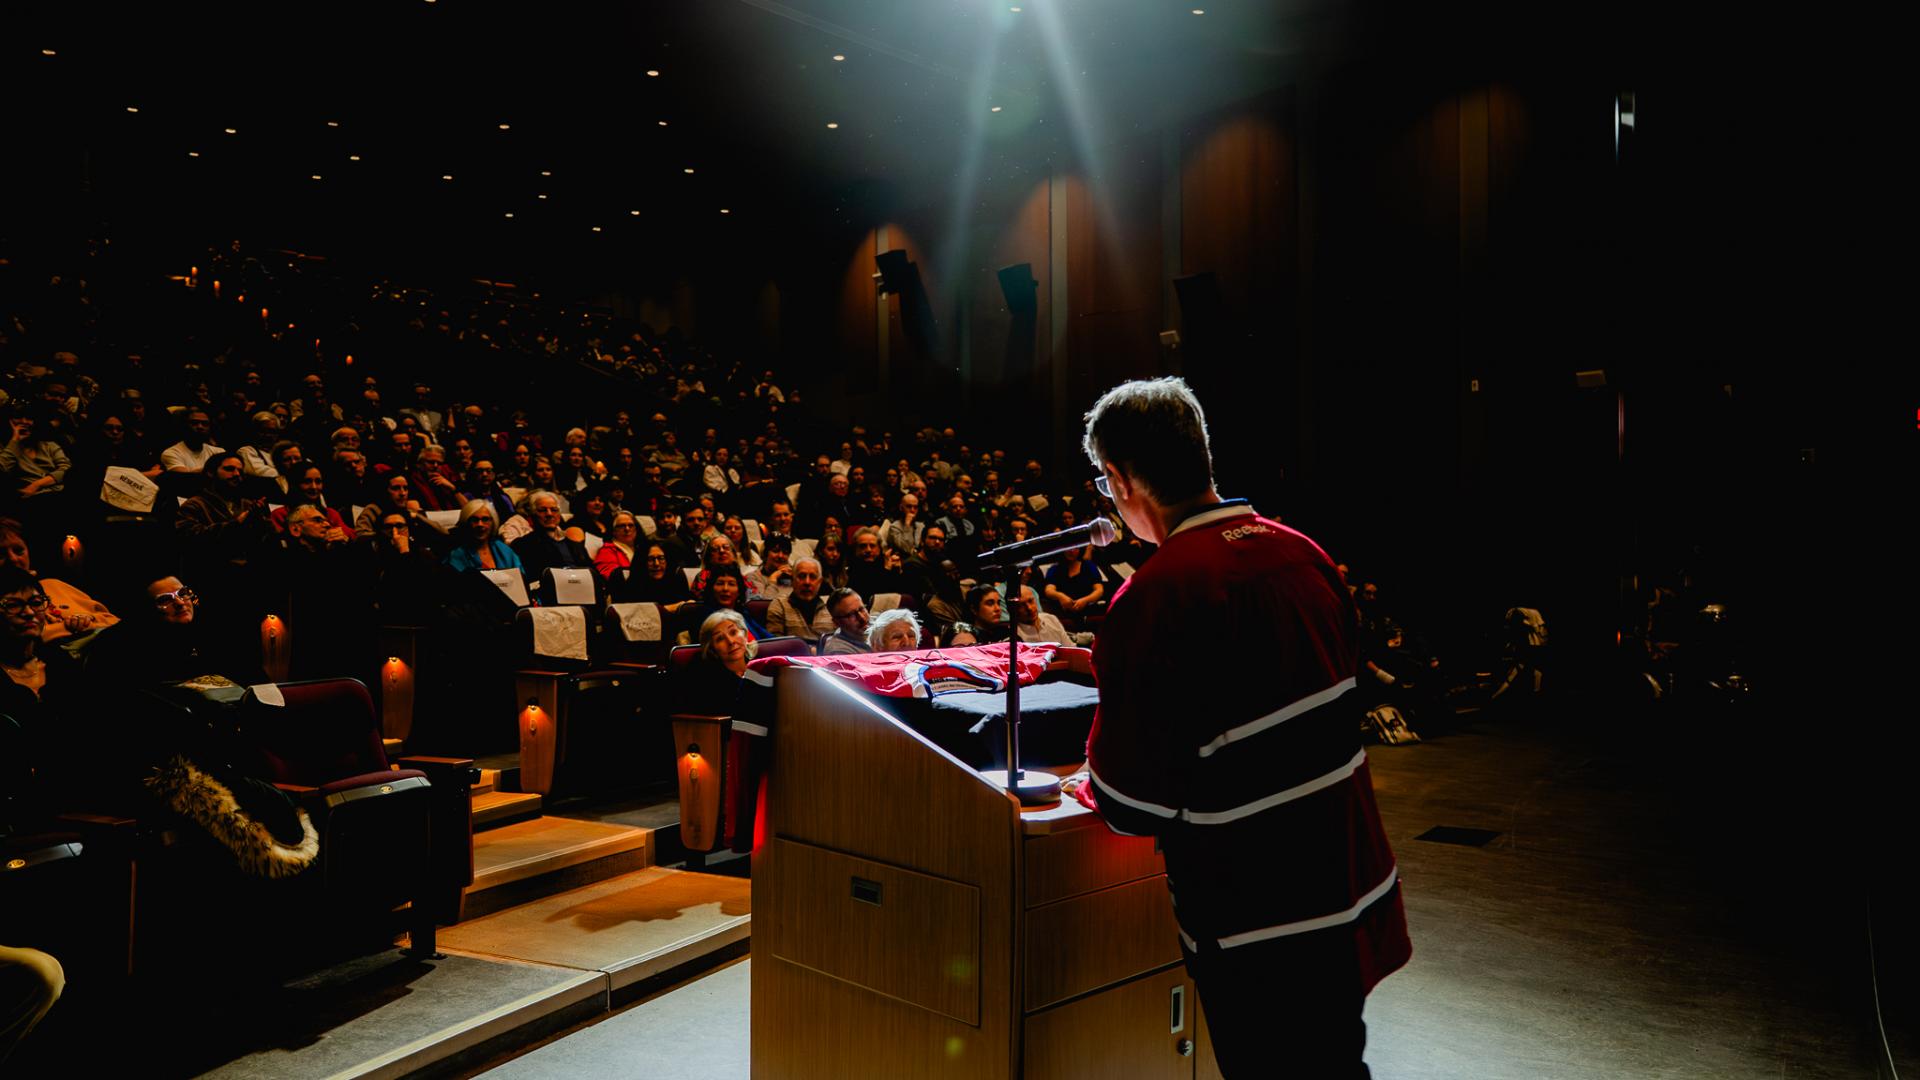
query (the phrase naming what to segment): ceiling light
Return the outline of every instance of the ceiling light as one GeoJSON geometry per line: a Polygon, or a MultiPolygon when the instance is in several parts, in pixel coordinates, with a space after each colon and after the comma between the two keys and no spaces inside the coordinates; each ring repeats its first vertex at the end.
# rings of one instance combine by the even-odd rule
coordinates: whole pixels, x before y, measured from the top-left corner
{"type": "Polygon", "coordinates": [[[444,181],[449,181],[453,180],[453,176],[449,174],[443,174],[441,178],[444,181]]]}
{"type": "Polygon", "coordinates": [[[312,174],[310,178],[311,180],[318,181],[322,180],[322,176],[319,174],[312,174]]]}
{"type": "Polygon", "coordinates": [[[993,106],[990,111],[996,113],[1002,111],[1002,106],[993,106]]]}
{"type": "Polygon", "coordinates": [[[602,231],[602,227],[597,225],[593,226],[592,227],[591,231],[598,233],[602,231]]]}
{"type": "Polygon", "coordinates": [[[358,162],[362,160],[360,155],[350,155],[349,160],[353,162],[358,162]]]}
{"type": "Polygon", "coordinates": [[[684,173],[689,175],[694,174],[695,171],[694,168],[688,167],[683,170],[684,173]]]}
{"type": "Polygon", "coordinates": [[[722,214],[730,214],[730,209],[726,208],[722,208],[718,211],[722,214]]]}
{"type": "Polygon", "coordinates": [[[645,74],[650,77],[657,77],[661,74],[659,70],[650,69],[645,72],[645,74]]]}
{"type": "Polygon", "coordinates": [[[1205,13],[1204,9],[1194,8],[1196,9],[1191,9],[1193,15],[1204,15],[1205,13]]]}
{"type": "Polygon", "coordinates": [[[825,125],[829,129],[837,129],[839,126],[837,122],[830,122],[825,125]]]}
{"type": "Polygon", "coordinates": [[[546,170],[541,171],[541,176],[546,177],[551,177],[552,173],[553,172],[546,170]]]}
{"type": "Polygon", "coordinates": [[[640,216],[641,211],[637,209],[630,210],[630,216],[640,216]]]}
{"type": "Polygon", "coordinates": [[[126,112],[131,114],[140,112],[138,108],[133,106],[126,107],[126,112]]]}
{"type": "Polygon", "coordinates": [[[340,126],[338,121],[327,121],[326,124],[329,128],[337,128],[340,126]]]}
{"type": "Polygon", "coordinates": [[[658,121],[658,125],[663,127],[668,126],[668,121],[664,120],[658,121]]]}
{"type": "Polygon", "coordinates": [[[834,54],[832,57],[832,61],[839,62],[843,61],[847,58],[842,54],[834,54]]]}
{"type": "Polygon", "coordinates": [[[188,156],[192,158],[198,158],[200,155],[198,151],[189,151],[188,156]]]}
{"type": "Polygon", "coordinates": [[[516,216],[511,212],[506,212],[503,217],[510,219],[516,216]]]}
{"type": "Polygon", "coordinates": [[[224,129],[224,133],[229,135],[233,135],[237,134],[237,129],[229,127],[224,129]]]}
{"type": "Polygon", "coordinates": [[[547,194],[540,194],[536,197],[541,200],[545,200],[549,198],[547,194]]]}
{"type": "Polygon", "coordinates": [[[510,125],[506,123],[502,123],[498,125],[498,130],[505,131],[510,130],[510,125]]]}
{"type": "Polygon", "coordinates": [[[56,50],[50,48],[41,50],[42,55],[50,57],[57,55],[56,50]]]}
{"type": "Polygon", "coordinates": [[[1012,6],[1008,9],[1012,12],[1017,13],[1022,12],[1022,8],[1018,6],[1012,6]]]}

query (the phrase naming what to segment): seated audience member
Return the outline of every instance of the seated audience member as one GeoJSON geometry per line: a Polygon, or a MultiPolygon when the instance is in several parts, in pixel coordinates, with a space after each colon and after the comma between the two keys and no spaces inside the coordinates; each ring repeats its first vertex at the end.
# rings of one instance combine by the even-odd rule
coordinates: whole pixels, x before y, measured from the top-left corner
{"type": "Polygon", "coordinates": [[[465,504],[453,534],[453,544],[443,561],[448,568],[459,572],[498,569],[524,569],[514,550],[495,535],[496,526],[491,508],[485,501],[475,499],[465,504]]]}
{"type": "Polygon", "coordinates": [[[707,574],[704,586],[697,594],[694,603],[678,614],[684,633],[690,639],[707,617],[717,611],[732,611],[740,614],[752,638],[757,641],[770,636],[766,629],[745,614],[746,595],[744,582],[737,566],[717,566],[707,574]]]}
{"type": "Polygon", "coordinates": [[[922,629],[914,613],[902,608],[895,608],[872,617],[867,633],[868,648],[874,652],[898,652],[918,649],[921,638],[922,629]]]}
{"type": "Polygon", "coordinates": [[[282,440],[273,444],[269,454],[277,476],[270,482],[270,487],[277,490],[281,495],[286,495],[294,491],[294,478],[299,468],[306,460],[302,447],[296,442],[289,440],[282,440]]]}
{"type": "Polygon", "coordinates": [[[639,525],[636,515],[623,510],[612,514],[608,538],[593,558],[593,567],[603,580],[612,582],[620,571],[634,566],[637,545],[639,541],[639,525]]]}
{"type": "Polygon", "coordinates": [[[643,602],[659,604],[668,613],[676,612],[692,601],[684,574],[671,560],[661,541],[655,540],[644,545],[644,554],[623,581],[617,578],[612,581],[612,600],[621,603],[643,602]]]}
{"type": "Polygon", "coordinates": [[[60,964],[51,954],[35,949],[0,945],[0,1066],[4,1066],[12,1051],[25,1040],[61,997],[65,987],[65,974],[60,964]]]}
{"type": "Polygon", "coordinates": [[[822,536],[816,546],[815,555],[822,569],[823,587],[829,593],[835,589],[846,587],[847,577],[847,564],[844,545],[836,536],[822,536]]]}
{"type": "Polygon", "coordinates": [[[533,527],[531,531],[513,542],[512,548],[529,580],[535,579],[548,568],[584,568],[593,566],[593,558],[587,553],[584,543],[570,537],[562,525],[559,499],[553,492],[533,492],[528,498],[528,508],[533,527]]]}
{"type": "Polygon", "coordinates": [[[835,623],[822,592],[824,581],[820,562],[812,558],[803,558],[793,563],[791,591],[784,597],[775,599],[770,603],[766,614],[768,630],[774,635],[790,635],[816,641],[835,630],[835,623]]]}
{"type": "Polygon", "coordinates": [[[0,712],[32,730],[43,724],[41,703],[77,690],[77,662],[62,649],[44,644],[41,633],[50,609],[49,599],[36,579],[15,565],[0,566],[0,668],[8,678],[0,690],[0,712]]]}
{"type": "Polygon", "coordinates": [[[919,500],[911,494],[901,496],[898,506],[898,515],[885,521],[880,531],[880,540],[885,547],[903,559],[910,558],[919,552],[926,523],[921,517],[919,500]]]}
{"type": "Polygon", "coordinates": [[[983,643],[994,643],[1007,640],[1012,632],[1010,625],[1002,619],[1002,602],[1000,590],[992,585],[975,585],[966,595],[967,621],[971,623],[983,643]]]}
{"type": "Polygon", "coordinates": [[[254,550],[272,534],[264,499],[243,497],[243,464],[237,455],[223,453],[212,456],[204,481],[204,490],[179,505],[175,519],[175,534],[181,545],[183,566],[198,582],[205,582],[222,604],[235,605],[244,591],[240,577],[254,550]]]}
{"type": "Polygon", "coordinates": [[[340,504],[348,508],[349,513],[354,506],[367,504],[380,491],[372,481],[365,455],[357,449],[343,449],[332,452],[327,478],[328,489],[334,493],[340,504]]]}
{"type": "Polygon", "coordinates": [[[792,503],[784,498],[778,498],[771,503],[765,525],[768,536],[786,536],[793,539],[794,515],[792,503]]]}
{"type": "Polygon", "coordinates": [[[789,560],[792,546],[790,538],[783,536],[774,536],[767,541],[765,558],[748,570],[745,575],[750,590],[759,597],[771,600],[788,595],[792,587],[789,560]]]}
{"type": "Polygon", "coordinates": [[[475,460],[471,469],[467,475],[462,489],[469,499],[480,499],[489,503],[498,521],[504,522],[513,516],[516,510],[512,499],[498,479],[491,459],[483,457],[475,460]]]}
{"type": "Polygon", "coordinates": [[[160,457],[161,463],[166,471],[180,473],[198,473],[205,472],[213,456],[224,452],[223,448],[211,445],[207,440],[211,432],[212,423],[210,414],[205,410],[195,408],[186,413],[186,431],[182,439],[162,451],[160,457]]]}
{"type": "MultiPolygon", "coordinates": [[[[105,628],[120,621],[104,605],[73,585],[52,578],[37,578],[49,602],[45,611],[46,621],[40,635],[44,641],[53,642],[105,628]]],[[[31,556],[21,523],[11,518],[0,518],[0,556],[9,565],[35,577],[31,563],[31,556]]]]}
{"type": "Polygon", "coordinates": [[[426,511],[459,509],[463,502],[456,478],[444,461],[444,451],[436,445],[428,444],[420,448],[408,475],[413,485],[414,496],[426,511]]]}
{"type": "Polygon", "coordinates": [[[365,549],[351,546],[346,532],[331,524],[321,508],[305,502],[288,510],[286,545],[267,564],[257,584],[272,609],[289,612],[298,636],[289,675],[294,678],[328,677],[371,670],[374,662],[368,630],[373,623],[374,607],[365,549]]]}
{"type": "Polygon", "coordinates": [[[675,538],[691,555],[691,561],[682,565],[700,565],[711,537],[718,534],[717,530],[711,527],[711,510],[698,503],[694,503],[685,508],[681,516],[679,529],[675,538]]]}
{"type": "Polygon", "coordinates": [[[758,648],[743,616],[733,610],[717,610],[706,616],[697,629],[696,635],[700,650],[698,659],[677,675],[674,699],[676,712],[703,715],[731,715],[735,710],[735,701],[740,682],[758,648]]]}
{"type": "Polygon", "coordinates": [[[957,567],[947,555],[947,534],[943,527],[934,523],[927,525],[922,534],[921,550],[903,564],[901,571],[902,591],[912,593],[935,622],[943,624],[964,618],[964,595],[957,576],[957,567]]]}
{"type": "Polygon", "coordinates": [[[682,541],[680,531],[680,508],[675,500],[664,503],[654,521],[655,531],[649,539],[661,546],[667,555],[672,566],[678,568],[698,564],[698,555],[688,549],[682,541]]]}
{"type": "MultiPolygon", "coordinates": [[[[301,503],[315,506],[331,529],[337,529],[339,533],[338,542],[344,542],[353,533],[342,515],[325,501],[325,472],[318,463],[307,463],[300,466],[294,480],[294,488],[288,495],[301,503]]],[[[287,532],[287,520],[291,507],[285,506],[271,512],[269,519],[276,532],[287,532]]]]}
{"type": "Polygon", "coordinates": [[[686,454],[679,447],[677,434],[670,429],[662,433],[661,442],[649,457],[649,463],[658,465],[669,478],[679,477],[686,474],[691,464],[686,454]]]}
{"type": "Polygon", "coordinates": [[[823,639],[817,651],[821,655],[838,655],[872,652],[865,637],[870,623],[868,608],[861,595],[853,589],[843,588],[834,591],[829,598],[828,607],[836,629],[823,639]]]}
{"type": "Polygon", "coordinates": [[[1051,642],[1062,645],[1074,645],[1074,639],[1057,617],[1039,609],[1037,592],[1031,586],[1022,586],[1021,599],[1012,606],[1016,629],[1023,643],[1051,642]]]}
{"type": "Polygon", "coordinates": [[[603,540],[610,535],[610,513],[605,489],[602,485],[596,484],[580,491],[573,501],[576,513],[565,521],[565,525],[569,530],[578,529],[583,535],[590,534],[603,540]]]}
{"type": "Polygon", "coordinates": [[[938,639],[941,648],[954,648],[975,645],[981,642],[971,623],[956,622],[938,639]]]}
{"type": "Polygon", "coordinates": [[[956,491],[947,500],[946,511],[936,522],[946,530],[949,548],[953,550],[956,558],[971,558],[978,550],[976,538],[979,526],[970,512],[965,495],[956,491]]]}
{"type": "Polygon", "coordinates": [[[714,568],[729,567],[742,575],[742,583],[746,599],[758,598],[751,586],[747,584],[733,543],[723,533],[713,533],[708,536],[703,550],[700,571],[691,583],[691,590],[697,595],[705,590],[707,581],[714,568]]]}
{"type": "Polygon", "coordinates": [[[151,579],[143,588],[148,604],[113,628],[103,631],[90,650],[89,669],[110,672],[115,683],[139,687],[184,680],[215,673],[247,686],[264,680],[264,675],[247,644],[216,632],[202,610],[202,599],[178,577],[169,575],[151,579]]]}
{"type": "Polygon", "coordinates": [[[383,625],[427,625],[436,619],[438,604],[437,587],[442,568],[430,549],[415,540],[411,519],[402,511],[387,509],[379,514],[370,543],[372,551],[371,585],[373,602],[383,625]]]}
{"type": "Polygon", "coordinates": [[[1061,560],[1048,570],[1044,577],[1044,595],[1050,607],[1056,609],[1067,619],[1077,621],[1081,616],[1098,611],[1107,594],[1105,575],[1093,558],[1091,545],[1062,553],[1061,560]]]}
{"type": "Polygon", "coordinates": [[[898,552],[883,546],[878,531],[870,528],[863,528],[856,532],[853,540],[851,558],[847,567],[847,586],[865,597],[902,591],[902,577],[899,571],[901,557],[898,552]]]}
{"type": "Polygon", "coordinates": [[[760,544],[757,539],[748,537],[744,521],[738,514],[728,514],[722,520],[720,531],[732,542],[740,565],[745,569],[750,569],[759,565],[763,557],[760,544]]]}
{"type": "Polygon", "coordinates": [[[244,472],[250,478],[271,481],[278,479],[280,474],[272,458],[272,448],[283,439],[281,422],[276,413],[265,410],[252,413],[253,431],[251,437],[234,451],[242,458],[244,472]]]}
{"type": "Polygon", "coordinates": [[[15,495],[24,500],[62,491],[71,462],[60,442],[35,432],[42,420],[38,410],[17,407],[11,414],[12,433],[10,440],[0,450],[0,472],[7,476],[15,495]]]}

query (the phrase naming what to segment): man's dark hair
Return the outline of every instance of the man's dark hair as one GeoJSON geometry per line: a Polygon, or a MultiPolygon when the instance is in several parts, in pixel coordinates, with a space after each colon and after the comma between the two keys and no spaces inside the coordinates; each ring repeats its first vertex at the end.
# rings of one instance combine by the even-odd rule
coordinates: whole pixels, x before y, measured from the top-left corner
{"type": "Polygon", "coordinates": [[[856,590],[844,587],[836,589],[828,596],[827,609],[831,616],[835,607],[843,600],[849,597],[860,598],[856,590]]]}
{"type": "Polygon", "coordinates": [[[791,554],[792,550],[792,539],[785,535],[773,535],[767,540],[765,546],[768,553],[776,551],[791,554]]]}
{"type": "Polygon", "coordinates": [[[1212,486],[1211,458],[1204,415],[1196,397],[1181,378],[1129,381],[1105,393],[1087,414],[1083,448],[1096,468],[1113,463],[1162,504],[1176,503],[1205,494],[1212,486]]]}

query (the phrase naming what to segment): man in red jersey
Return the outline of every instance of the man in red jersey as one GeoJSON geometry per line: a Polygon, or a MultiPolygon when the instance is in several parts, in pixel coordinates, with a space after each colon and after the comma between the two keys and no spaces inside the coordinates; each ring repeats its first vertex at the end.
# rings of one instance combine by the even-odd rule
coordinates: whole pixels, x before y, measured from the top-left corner
{"type": "Polygon", "coordinates": [[[1396,868],[1381,825],[1361,739],[1355,684],[1358,638],[1354,606],[1330,559],[1311,539],[1215,492],[1204,414],[1186,383],[1172,378],[1126,383],[1106,393],[1086,416],[1085,450],[1101,475],[1095,484],[1116,506],[1128,527],[1160,548],[1114,595],[1093,652],[1102,697],[1088,746],[1089,778],[1075,793],[1119,833],[1160,837],[1189,972],[1198,989],[1219,1063],[1226,1076],[1366,1077],[1362,1013],[1367,992],[1411,955],[1396,868]],[[1241,642],[1240,662],[1207,663],[1189,648],[1195,630],[1241,642]]]}

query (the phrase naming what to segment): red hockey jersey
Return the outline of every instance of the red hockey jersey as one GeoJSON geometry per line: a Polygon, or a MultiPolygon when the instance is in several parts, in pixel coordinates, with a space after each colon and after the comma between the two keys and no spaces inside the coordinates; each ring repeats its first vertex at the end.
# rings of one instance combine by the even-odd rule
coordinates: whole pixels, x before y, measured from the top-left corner
{"type": "Polygon", "coordinates": [[[1378,816],[1355,701],[1358,634],[1353,604],[1326,554],[1308,538],[1234,501],[1204,508],[1181,523],[1153,557],[1116,592],[1093,652],[1102,697],[1088,745],[1092,801],[1117,833],[1160,836],[1180,925],[1190,949],[1293,942],[1304,956],[1346,956],[1330,935],[1344,935],[1367,990],[1411,955],[1395,864],[1378,816]]]}

